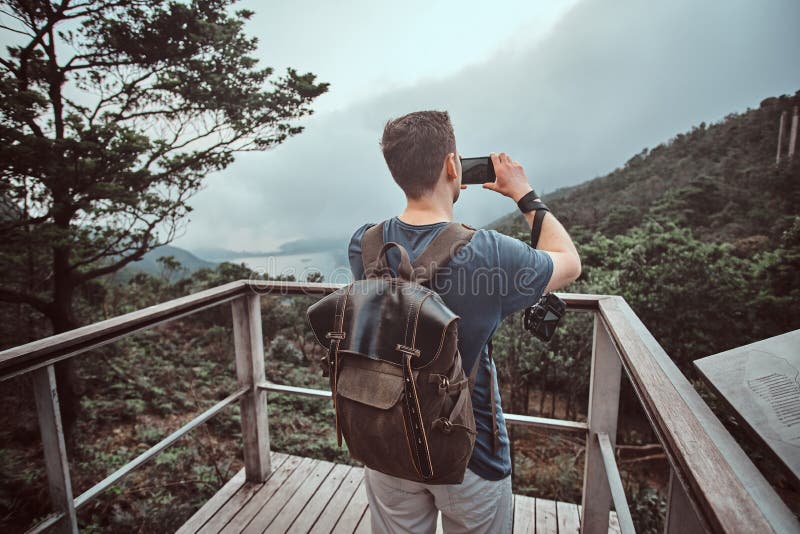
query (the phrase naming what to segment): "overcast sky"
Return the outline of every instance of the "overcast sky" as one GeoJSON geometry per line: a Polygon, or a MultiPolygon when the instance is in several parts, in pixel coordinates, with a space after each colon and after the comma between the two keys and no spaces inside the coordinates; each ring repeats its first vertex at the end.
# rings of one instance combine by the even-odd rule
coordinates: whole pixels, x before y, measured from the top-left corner
{"type": "MultiPolygon", "coordinates": [[[[701,122],[717,122],[729,113],[757,107],[762,98],[800,90],[800,1],[752,0],[644,2],[640,0],[514,1],[501,2],[425,1],[398,2],[346,1],[265,2],[254,0],[240,4],[257,12],[246,28],[260,40],[259,55],[264,65],[312,72],[331,84],[329,93],[319,98],[304,133],[265,153],[243,154],[225,171],[209,176],[206,187],[191,200],[194,210],[185,233],[174,242],[177,246],[270,250],[289,240],[313,237],[348,237],[357,226],[399,214],[405,199],[391,178],[377,145],[384,125],[389,118],[420,109],[447,109],[453,120],[459,152],[467,158],[505,150],[524,165],[534,187],[542,193],[604,175],[646,147],[652,147],[701,122]]],[[[480,226],[516,208],[511,201],[489,191],[471,187],[456,203],[455,219],[480,226]]]]}

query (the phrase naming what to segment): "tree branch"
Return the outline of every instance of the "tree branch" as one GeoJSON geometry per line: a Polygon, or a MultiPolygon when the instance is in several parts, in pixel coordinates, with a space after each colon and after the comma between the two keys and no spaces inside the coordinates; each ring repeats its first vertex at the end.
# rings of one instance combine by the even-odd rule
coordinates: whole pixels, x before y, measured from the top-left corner
{"type": "MultiPolygon", "coordinates": [[[[171,241],[174,234],[174,228],[170,230],[170,234],[163,243],[148,244],[146,239],[140,246],[133,249],[133,253],[120,259],[119,261],[84,272],[76,273],[75,278],[77,284],[80,284],[88,280],[117,271],[130,263],[139,259],[146,253],[151,250],[171,241]]],[[[151,222],[148,226],[146,232],[147,235],[160,223],[166,218],[162,217],[151,222]]]]}
{"type": "MultiPolygon", "coordinates": [[[[104,248],[101,252],[90,257],[70,265],[70,272],[86,265],[89,265],[105,257],[123,254],[130,251],[135,251],[138,247],[129,246],[122,250],[115,250],[116,246],[129,236],[137,222],[143,220],[142,218],[134,214],[135,220],[127,227],[125,232],[120,232],[116,239],[112,240],[110,244],[104,248]]],[[[148,225],[148,231],[152,230],[155,225],[148,225]]]]}
{"type": "Polygon", "coordinates": [[[126,103],[121,108],[120,113],[124,111],[129,104],[134,88],[148,78],[158,73],[167,67],[160,67],[146,72],[140,76],[128,82],[121,82],[121,88],[115,93],[102,98],[97,104],[89,119],[90,123],[94,121],[101,109],[108,103],[118,98],[123,95],[127,95],[126,103]]]}
{"type": "Polygon", "coordinates": [[[0,224],[0,228],[2,228],[4,232],[14,228],[16,228],[32,224],[40,224],[44,222],[52,216],[50,210],[47,213],[41,216],[35,217],[31,217],[21,220],[13,221],[9,223],[6,221],[0,224]]]}
{"type": "Polygon", "coordinates": [[[27,21],[11,12],[7,11],[3,9],[0,9],[0,14],[2,14],[10,17],[16,20],[22,24],[27,27],[31,27],[27,21]]]}
{"type": "Polygon", "coordinates": [[[98,67],[112,67],[133,65],[137,65],[137,62],[133,61],[123,61],[101,62],[89,62],[75,65],[71,65],[73,58],[61,69],[65,72],[70,71],[80,70],[98,67]]]}
{"type": "Polygon", "coordinates": [[[27,304],[46,315],[50,312],[51,304],[40,298],[34,295],[23,293],[13,290],[4,288],[0,288],[0,301],[10,303],[22,303],[27,304]]]}
{"type": "Polygon", "coordinates": [[[16,72],[14,63],[5,59],[1,58],[0,59],[0,65],[1,65],[7,68],[10,72],[16,76],[16,72]]]}
{"type": "Polygon", "coordinates": [[[0,25],[0,28],[19,34],[32,38],[36,37],[34,36],[29,33],[19,30],[13,28],[5,25],[0,25]]]}

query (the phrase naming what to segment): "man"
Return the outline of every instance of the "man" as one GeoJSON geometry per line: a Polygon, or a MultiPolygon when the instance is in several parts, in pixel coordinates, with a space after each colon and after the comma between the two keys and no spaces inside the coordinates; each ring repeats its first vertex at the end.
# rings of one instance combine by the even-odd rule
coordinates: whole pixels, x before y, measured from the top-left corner
{"type": "MultiPolygon", "coordinates": [[[[513,514],[509,441],[496,381],[492,389],[489,382],[492,372],[487,343],[502,319],[537,302],[544,291],[557,290],[575,280],[581,273],[580,258],[569,235],[553,215],[546,211],[537,248],[492,230],[478,229],[436,278],[434,289],[460,318],[458,325],[459,349],[467,375],[477,360],[479,366],[472,399],[478,433],[473,452],[462,484],[432,485],[405,480],[365,468],[365,477],[373,532],[433,532],[436,527],[438,509],[442,511],[442,524],[445,532],[511,532],[513,514]],[[498,442],[494,443],[489,392],[495,393],[498,442]]],[[[419,111],[391,120],[386,124],[380,145],[391,174],[406,196],[407,206],[401,214],[390,219],[384,225],[384,242],[395,241],[407,250],[412,262],[453,217],[453,207],[462,188],[462,169],[448,112],[419,111]]],[[[521,165],[504,153],[492,153],[496,181],[482,186],[517,201],[529,224],[533,224],[535,211],[527,211],[531,201],[539,201],[521,165]]],[[[365,277],[361,256],[361,237],[372,224],[367,224],[356,230],[349,244],[349,260],[355,280],[365,277]]],[[[394,270],[400,260],[389,255],[389,265],[394,270]]]]}

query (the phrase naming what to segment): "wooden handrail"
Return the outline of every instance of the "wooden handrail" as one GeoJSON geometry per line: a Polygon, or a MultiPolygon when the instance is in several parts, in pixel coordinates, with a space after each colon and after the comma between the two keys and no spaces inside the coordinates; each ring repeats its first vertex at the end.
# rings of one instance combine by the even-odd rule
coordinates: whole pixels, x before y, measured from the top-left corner
{"type": "MultiPolygon", "coordinates": [[[[224,303],[248,292],[266,295],[309,295],[320,296],[328,294],[345,285],[340,284],[250,280],[239,280],[122,315],[41,339],[0,352],[0,382],[104,345],[129,335],[200,311],[224,303]]],[[[577,311],[596,310],[598,301],[603,295],[559,294],[567,303],[570,310],[577,311]]]]}
{"type": "Polygon", "coordinates": [[[791,517],[791,513],[751,461],[741,461],[735,471],[727,458],[742,450],[729,434],[718,432],[713,440],[706,427],[713,421],[719,422],[688,381],[623,298],[615,296],[599,300],[599,315],[612,337],[627,375],[679,481],[686,493],[703,527],[714,532],[785,532],[798,530],[797,522],[791,517]],[[758,490],[758,499],[752,492],[758,490]]]}
{"type": "Polygon", "coordinates": [[[38,340],[0,352],[0,381],[31,371],[104,345],[139,331],[185,316],[230,300],[244,293],[248,285],[241,280],[223,285],[112,318],[38,340]]]}

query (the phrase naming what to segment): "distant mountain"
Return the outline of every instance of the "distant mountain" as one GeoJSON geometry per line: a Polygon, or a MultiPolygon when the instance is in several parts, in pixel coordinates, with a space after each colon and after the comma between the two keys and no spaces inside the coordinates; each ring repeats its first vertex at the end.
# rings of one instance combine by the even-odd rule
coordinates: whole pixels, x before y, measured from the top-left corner
{"type": "Polygon", "coordinates": [[[280,247],[279,254],[301,254],[311,252],[332,251],[336,252],[346,250],[349,237],[344,237],[340,238],[309,238],[297,240],[285,243],[280,247]]]}
{"type": "Polygon", "coordinates": [[[294,254],[314,253],[331,251],[335,253],[346,249],[347,237],[340,238],[311,238],[295,240],[282,244],[277,250],[267,251],[237,251],[216,247],[203,247],[195,248],[191,251],[198,257],[211,261],[229,261],[244,258],[262,256],[276,256],[294,254]]]}
{"type": "MultiPolygon", "coordinates": [[[[694,235],[703,240],[733,243],[744,250],[773,248],[800,209],[800,138],[793,160],[787,160],[788,139],[794,106],[800,106],[800,90],[794,94],[765,99],[757,109],[750,109],[740,114],[729,114],[720,121],[709,125],[702,123],[688,132],[680,134],[650,150],[646,149],[609,174],[572,187],[559,189],[542,198],[571,234],[586,237],[597,231],[612,237],[638,225],[648,216],[670,220],[692,228],[694,235]],[[787,113],[784,135],[783,159],[778,166],[775,161],[781,112],[787,113]]],[[[516,211],[493,222],[490,227],[511,234],[527,232],[524,218],[516,211]]]]}
{"type": "Polygon", "coordinates": [[[235,260],[240,258],[258,256],[267,256],[275,253],[276,252],[252,251],[238,251],[217,247],[200,247],[191,249],[191,253],[197,257],[209,261],[218,262],[235,260]]]}
{"type": "Polygon", "coordinates": [[[118,278],[123,280],[127,280],[137,272],[144,272],[156,276],[161,276],[164,270],[161,264],[159,264],[158,259],[166,256],[172,256],[180,263],[181,269],[172,276],[172,280],[183,278],[200,269],[205,268],[213,269],[217,267],[218,262],[207,261],[199,258],[190,252],[181,248],[169,245],[164,245],[146,253],[142,259],[131,263],[127,266],[119,273],[118,278]]]}

